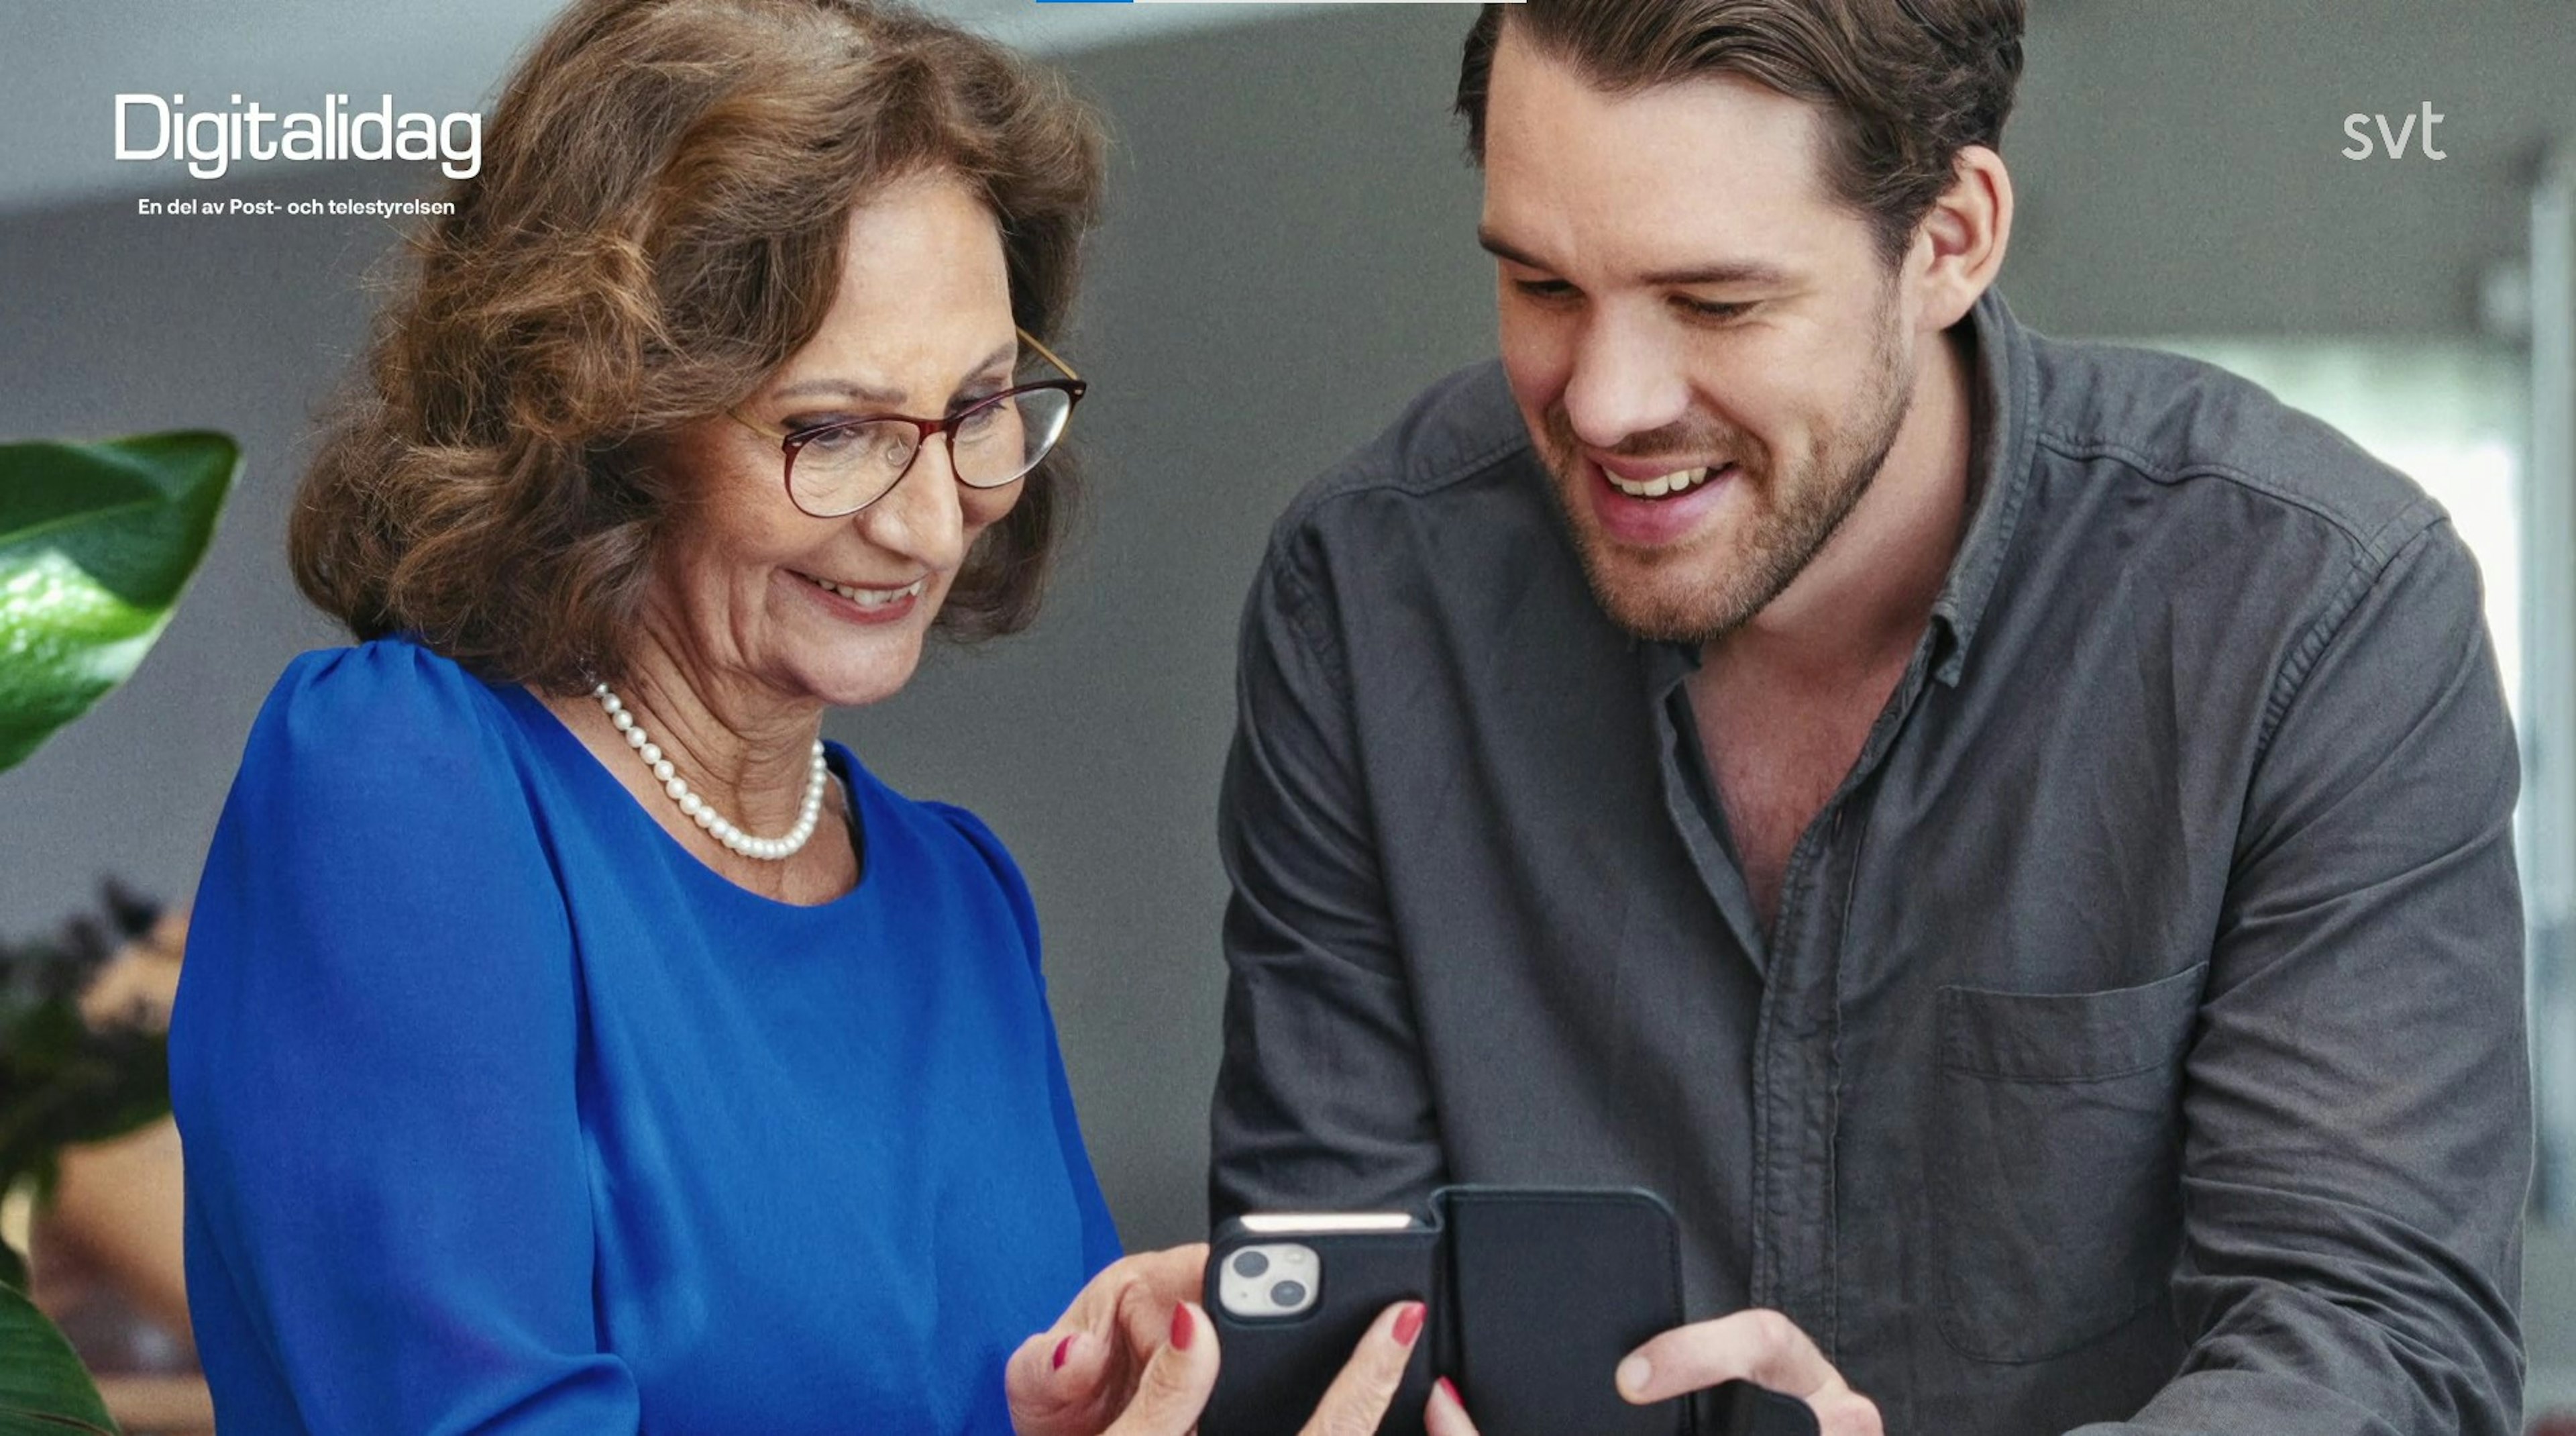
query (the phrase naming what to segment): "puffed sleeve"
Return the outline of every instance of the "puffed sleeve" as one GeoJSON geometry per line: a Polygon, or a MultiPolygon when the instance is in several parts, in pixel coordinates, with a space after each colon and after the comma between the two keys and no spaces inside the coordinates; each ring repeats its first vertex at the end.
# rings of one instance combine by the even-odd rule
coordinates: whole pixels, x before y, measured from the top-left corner
{"type": "Polygon", "coordinates": [[[489,691],[452,663],[402,641],[303,656],[275,689],[252,731],[200,885],[171,1037],[172,1090],[186,1153],[188,1275],[205,1369],[226,1429],[323,1433],[617,1433],[639,1429],[636,1389],[622,1363],[600,1351],[592,1310],[593,1221],[576,1102],[576,982],[565,907],[489,691]]]}
{"type": "Polygon", "coordinates": [[[1001,889],[1014,919],[1040,1000],[1039,1027],[1044,1031],[1049,1092],[1057,1138],[1080,1215],[1083,1272],[1086,1279],[1122,1256],[1122,1243],[1091,1164],[1081,1132],[1051,1011],[1047,1006],[1039,930],[1033,899],[1015,860],[988,826],[973,813],[947,803],[922,804],[954,827],[975,848],[1001,889]]]}

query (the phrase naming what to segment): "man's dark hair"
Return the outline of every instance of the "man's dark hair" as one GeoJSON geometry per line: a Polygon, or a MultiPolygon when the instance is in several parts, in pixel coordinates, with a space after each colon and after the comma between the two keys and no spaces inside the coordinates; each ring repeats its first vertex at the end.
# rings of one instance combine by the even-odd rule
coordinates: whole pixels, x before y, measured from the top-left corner
{"type": "Polygon", "coordinates": [[[1495,50],[1506,24],[1543,54],[1572,66],[1604,91],[1629,92],[1704,75],[1735,74],[1826,110],[1825,177],[1835,198],[1871,223],[1882,258],[1891,264],[1906,251],[1918,223],[1952,181],[1956,157],[1963,145],[1997,146],[2021,69],[2025,0],[1529,0],[1486,5],[1466,40],[1455,105],[1469,126],[1469,149],[1480,164],[1484,156],[1486,102],[1495,50]]]}

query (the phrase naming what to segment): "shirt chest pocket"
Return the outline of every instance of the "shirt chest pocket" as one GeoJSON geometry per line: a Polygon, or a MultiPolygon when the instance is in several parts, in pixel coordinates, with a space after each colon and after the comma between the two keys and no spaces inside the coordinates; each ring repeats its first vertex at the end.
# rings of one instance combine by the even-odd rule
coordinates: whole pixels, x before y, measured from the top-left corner
{"type": "Polygon", "coordinates": [[[2180,1226],[2179,1154],[2182,1059],[2200,999],[2206,964],[2142,986],[2087,993],[2032,995],[1947,986],[1939,992],[1939,1073],[1932,1174],[1938,1196],[1933,1244],[1939,1283],[1938,1321],[1948,1343],[1967,1356],[1996,1363],[2045,1360],[2112,1333],[2160,1299],[2169,1286],[2180,1226]]]}

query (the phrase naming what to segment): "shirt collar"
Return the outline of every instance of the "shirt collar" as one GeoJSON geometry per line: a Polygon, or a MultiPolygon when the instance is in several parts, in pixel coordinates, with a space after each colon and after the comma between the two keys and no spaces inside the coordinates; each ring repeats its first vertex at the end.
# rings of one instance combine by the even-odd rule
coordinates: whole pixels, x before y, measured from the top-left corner
{"type": "Polygon", "coordinates": [[[2028,333],[2016,322],[1999,292],[1990,287],[1971,310],[1977,367],[1974,381],[1976,420],[1970,458],[1972,517],[1931,615],[1944,640],[1934,655],[1934,677],[1955,688],[1980,620],[2001,571],[2027,490],[2036,436],[2037,376],[2028,333]]]}

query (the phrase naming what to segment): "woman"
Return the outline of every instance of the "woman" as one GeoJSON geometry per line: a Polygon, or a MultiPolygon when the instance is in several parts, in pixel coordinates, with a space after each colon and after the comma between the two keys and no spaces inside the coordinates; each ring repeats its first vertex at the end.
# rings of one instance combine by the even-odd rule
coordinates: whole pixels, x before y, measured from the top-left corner
{"type": "MultiPolygon", "coordinates": [[[[1058,440],[1083,387],[1042,342],[1063,317],[1102,169],[1097,126],[1058,84],[965,33],[863,0],[584,0],[555,23],[506,86],[479,179],[455,185],[376,341],[359,395],[324,443],[298,497],[290,553],[302,589],[362,642],[296,660],[259,716],[209,858],[172,1036],[173,1093],[187,1148],[189,1281],[199,1343],[226,1429],[253,1433],[997,1431],[1019,1413],[1038,1432],[1184,1430],[1214,1368],[1191,1249],[1125,1263],[1080,1141],[1043,995],[1032,904],[1009,855],[971,814],[894,794],[819,730],[825,708],[883,700],[908,680],[932,631],[977,638],[1026,624],[1071,491],[1058,440]],[[1002,1378],[1006,1356],[1081,1291],[1062,1319],[1002,1378]]],[[[1421,1314],[1390,1311],[1346,1401],[1382,1403],[1421,1314]]]]}

